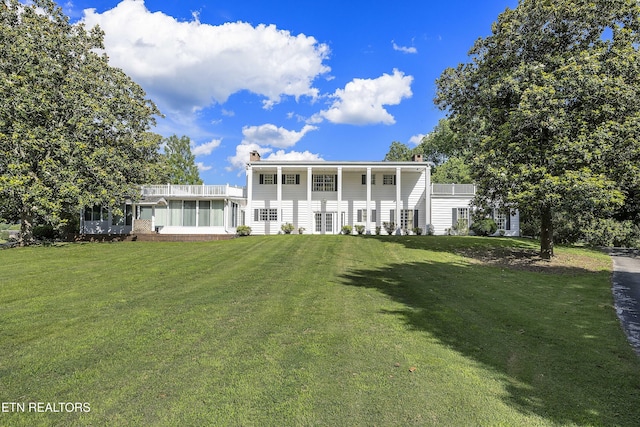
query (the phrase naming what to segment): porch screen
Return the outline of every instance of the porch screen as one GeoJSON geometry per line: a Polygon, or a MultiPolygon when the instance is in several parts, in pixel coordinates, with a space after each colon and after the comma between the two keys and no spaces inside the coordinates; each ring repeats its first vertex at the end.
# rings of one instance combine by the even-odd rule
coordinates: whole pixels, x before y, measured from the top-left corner
{"type": "Polygon", "coordinates": [[[198,218],[198,226],[202,227],[206,227],[210,226],[211,213],[210,208],[210,201],[199,201],[198,218]]]}
{"type": "Polygon", "coordinates": [[[168,210],[166,206],[156,206],[155,209],[155,225],[158,226],[166,226],[168,221],[167,222],[168,210]]]}
{"type": "Polygon", "coordinates": [[[182,201],[177,201],[173,200],[169,202],[169,225],[174,226],[182,226],[182,201]]]}
{"type": "Polygon", "coordinates": [[[212,203],[212,226],[224,226],[224,201],[220,200],[213,200],[212,203]]]}
{"type": "Polygon", "coordinates": [[[196,201],[184,201],[183,214],[183,226],[191,226],[196,227],[196,201]]]}

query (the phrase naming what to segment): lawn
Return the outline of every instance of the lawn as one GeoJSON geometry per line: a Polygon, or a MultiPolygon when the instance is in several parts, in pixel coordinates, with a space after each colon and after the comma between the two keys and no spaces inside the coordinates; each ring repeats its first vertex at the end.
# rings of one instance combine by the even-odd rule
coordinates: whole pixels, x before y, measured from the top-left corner
{"type": "Polygon", "coordinates": [[[3,404],[0,425],[106,425],[335,426],[600,425],[637,426],[640,419],[640,360],[627,343],[613,308],[610,286],[611,262],[605,255],[588,250],[557,248],[558,258],[551,265],[530,260],[536,243],[520,239],[406,236],[338,236],[282,235],[200,243],[144,243],[80,244],[0,250],[0,400],[3,404]],[[46,403],[83,402],[83,412],[29,412],[29,402],[46,411],[46,403]],[[10,406],[11,402],[24,403],[25,412],[10,406]]]}

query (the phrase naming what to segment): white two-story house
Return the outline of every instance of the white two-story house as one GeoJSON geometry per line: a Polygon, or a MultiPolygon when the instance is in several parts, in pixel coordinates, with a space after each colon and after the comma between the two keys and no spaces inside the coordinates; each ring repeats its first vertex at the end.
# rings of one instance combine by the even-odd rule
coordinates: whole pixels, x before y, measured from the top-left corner
{"type": "MultiPolygon", "coordinates": [[[[419,156],[408,162],[388,162],[274,161],[262,160],[259,153],[253,151],[246,166],[246,187],[200,185],[196,186],[176,185],[142,186],[140,200],[123,205],[124,216],[115,216],[99,207],[86,208],[81,218],[81,234],[138,234],[143,233],[205,235],[235,234],[237,225],[250,225],[253,234],[280,234],[282,224],[289,223],[306,234],[339,234],[344,226],[363,226],[367,234],[373,234],[392,222],[396,234],[413,233],[417,227],[425,233],[431,228],[435,234],[446,234],[460,220],[470,222],[472,209],[470,203],[475,194],[475,186],[471,184],[431,184],[431,165],[419,156]]],[[[494,217],[502,235],[519,236],[519,218],[517,210],[508,214],[495,210],[494,217]]]]}

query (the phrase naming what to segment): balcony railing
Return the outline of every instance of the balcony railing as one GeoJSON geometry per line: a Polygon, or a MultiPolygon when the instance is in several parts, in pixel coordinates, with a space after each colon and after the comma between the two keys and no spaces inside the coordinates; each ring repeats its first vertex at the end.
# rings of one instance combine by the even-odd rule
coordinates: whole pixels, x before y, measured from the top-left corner
{"type": "Polygon", "coordinates": [[[476,188],[475,184],[438,184],[434,183],[432,186],[432,195],[450,195],[473,196],[476,192],[476,188]]]}
{"type": "Polygon", "coordinates": [[[236,197],[240,198],[245,197],[245,188],[236,186],[224,185],[146,185],[141,187],[141,192],[143,196],[158,196],[181,197],[236,197]]]}

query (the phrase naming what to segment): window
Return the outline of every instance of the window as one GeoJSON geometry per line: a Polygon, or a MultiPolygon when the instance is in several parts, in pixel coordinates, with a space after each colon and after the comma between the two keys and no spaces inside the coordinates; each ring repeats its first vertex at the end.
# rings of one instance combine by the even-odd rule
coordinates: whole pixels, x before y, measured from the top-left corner
{"type": "Polygon", "coordinates": [[[211,226],[210,225],[211,214],[210,205],[211,205],[210,201],[203,201],[199,201],[198,212],[198,226],[205,227],[211,226]]]}
{"type": "Polygon", "coordinates": [[[418,223],[418,219],[419,211],[417,210],[411,210],[403,209],[401,210],[400,227],[403,229],[411,230],[416,227],[418,223]]]}
{"type": "Polygon", "coordinates": [[[300,175],[298,174],[284,174],[282,180],[283,184],[288,185],[299,185],[300,183],[300,175]]]}
{"type": "MultiPolygon", "coordinates": [[[[366,185],[366,179],[367,175],[365,174],[363,174],[362,177],[362,185],[366,185]]],[[[371,177],[371,185],[375,185],[375,174],[372,174],[371,177]]]]}
{"type": "Polygon", "coordinates": [[[324,192],[337,191],[337,175],[313,175],[312,178],[313,182],[312,191],[317,192],[324,192]]]}
{"type": "Polygon", "coordinates": [[[367,220],[367,214],[366,209],[358,209],[357,212],[357,222],[366,222],[367,220]]]}
{"type": "Polygon", "coordinates": [[[124,204],[119,206],[122,214],[117,214],[112,212],[112,225],[118,225],[122,226],[123,225],[130,226],[132,223],[132,205],[124,204]],[[124,216],[121,215],[124,214],[124,216]]]}
{"type": "Polygon", "coordinates": [[[183,210],[183,226],[191,226],[196,227],[196,201],[184,201],[183,210]]]}
{"type": "Polygon", "coordinates": [[[375,209],[371,210],[371,217],[370,221],[373,223],[377,223],[377,213],[375,209]]]}
{"type": "Polygon", "coordinates": [[[153,207],[151,206],[140,206],[139,209],[139,218],[137,219],[146,220],[151,220],[153,216],[153,207]]]}
{"type": "Polygon", "coordinates": [[[396,185],[396,175],[392,174],[384,174],[383,177],[383,185],[396,185]]]}
{"type": "MultiPolygon", "coordinates": [[[[85,221],[100,221],[103,210],[100,205],[95,205],[91,207],[85,207],[84,218],[85,221]]],[[[107,217],[105,214],[104,218],[106,219],[107,217]]]]}
{"type": "Polygon", "coordinates": [[[498,209],[494,210],[494,219],[496,223],[498,230],[509,230],[510,228],[510,219],[507,213],[496,210],[498,209]]]}
{"type": "Polygon", "coordinates": [[[259,177],[259,183],[262,184],[268,185],[269,184],[277,184],[277,174],[260,174],[259,177]]]}
{"type": "Polygon", "coordinates": [[[453,208],[452,226],[457,226],[460,220],[460,225],[464,228],[468,227],[470,223],[470,208],[453,208]]]}
{"type": "Polygon", "coordinates": [[[255,209],[254,212],[254,221],[276,221],[278,220],[277,209],[268,208],[266,209],[255,209]]]}

